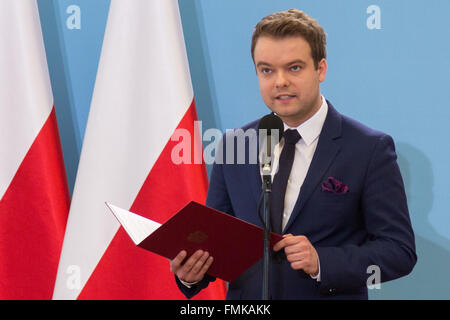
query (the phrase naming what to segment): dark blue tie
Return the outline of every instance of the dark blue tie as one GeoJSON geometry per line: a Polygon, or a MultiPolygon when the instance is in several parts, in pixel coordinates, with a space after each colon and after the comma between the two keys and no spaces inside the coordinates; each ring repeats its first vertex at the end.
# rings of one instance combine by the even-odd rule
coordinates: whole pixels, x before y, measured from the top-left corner
{"type": "Polygon", "coordinates": [[[272,186],[271,207],[271,217],[273,232],[280,234],[282,233],[282,223],[284,207],[284,202],[287,185],[294,159],[295,153],[295,145],[301,138],[301,137],[297,130],[289,129],[284,132],[284,146],[281,153],[278,166],[278,171],[275,175],[272,186]]]}

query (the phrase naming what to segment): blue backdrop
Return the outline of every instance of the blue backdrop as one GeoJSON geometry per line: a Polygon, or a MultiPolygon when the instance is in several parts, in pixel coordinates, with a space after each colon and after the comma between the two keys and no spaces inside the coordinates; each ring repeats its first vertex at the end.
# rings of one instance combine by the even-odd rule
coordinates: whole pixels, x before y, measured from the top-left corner
{"type": "MultiPolygon", "coordinates": [[[[199,118],[203,121],[203,129],[216,128],[223,130],[240,126],[268,112],[260,97],[257,80],[250,54],[250,43],[253,27],[264,16],[272,12],[292,8],[300,8],[318,20],[328,34],[328,74],[321,91],[341,112],[377,129],[392,135],[396,143],[400,166],[405,182],[418,253],[418,263],[410,276],[381,285],[381,289],[369,290],[371,299],[450,299],[450,218],[448,204],[450,196],[450,132],[449,83],[446,78],[450,70],[450,29],[447,24],[450,1],[446,0],[296,0],[247,0],[179,0],[181,14],[199,118]]],[[[93,91],[110,1],[106,0],[38,0],[40,14],[70,190],[72,192],[93,91]]]]}

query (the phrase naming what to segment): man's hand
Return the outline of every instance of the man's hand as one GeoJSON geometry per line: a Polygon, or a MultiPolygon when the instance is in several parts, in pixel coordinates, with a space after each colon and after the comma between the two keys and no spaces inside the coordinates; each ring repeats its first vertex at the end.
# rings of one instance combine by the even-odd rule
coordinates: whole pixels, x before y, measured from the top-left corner
{"type": "Polygon", "coordinates": [[[302,270],[313,277],[317,275],[319,271],[318,260],[318,255],[315,249],[310,242],[305,236],[294,236],[291,234],[284,235],[282,240],[281,240],[273,246],[274,251],[278,251],[284,248],[287,259],[291,264],[291,267],[295,270],[302,270]]]}
{"type": "Polygon", "coordinates": [[[188,283],[193,283],[198,282],[203,279],[204,276],[211,265],[213,261],[213,257],[209,255],[207,251],[198,250],[182,264],[182,263],[186,257],[187,253],[184,249],[170,262],[170,270],[181,280],[188,283]]]}

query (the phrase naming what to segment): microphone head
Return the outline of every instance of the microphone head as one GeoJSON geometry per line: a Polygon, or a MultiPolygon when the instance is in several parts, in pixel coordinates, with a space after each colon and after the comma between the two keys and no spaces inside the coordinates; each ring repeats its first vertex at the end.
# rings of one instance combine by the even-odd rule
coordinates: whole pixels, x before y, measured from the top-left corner
{"type": "Polygon", "coordinates": [[[279,143],[283,135],[284,131],[284,125],[282,121],[279,117],[272,113],[265,116],[261,119],[259,123],[258,128],[261,149],[260,163],[262,167],[262,174],[264,177],[268,177],[271,175],[272,167],[271,169],[272,156],[275,145],[279,143]]]}
{"type": "Polygon", "coordinates": [[[271,136],[272,130],[278,130],[278,142],[280,141],[283,135],[284,131],[284,125],[282,121],[278,116],[273,113],[272,113],[263,117],[260,121],[258,126],[258,130],[264,129],[267,130],[267,136],[271,136]]]}

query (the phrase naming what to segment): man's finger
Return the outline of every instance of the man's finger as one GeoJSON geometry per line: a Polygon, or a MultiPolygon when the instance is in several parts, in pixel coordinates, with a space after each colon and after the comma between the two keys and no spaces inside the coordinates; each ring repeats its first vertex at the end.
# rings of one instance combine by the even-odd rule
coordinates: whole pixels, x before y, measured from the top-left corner
{"type": "Polygon", "coordinates": [[[203,277],[203,275],[207,272],[209,268],[212,264],[214,259],[212,258],[214,257],[210,256],[209,257],[205,263],[200,271],[203,277]]]}
{"type": "Polygon", "coordinates": [[[283,247],[284,249],[285,243],[285,239],[283,239],[281,240],[274,245],[273,248],[274,251],[278,251],[282,249],[283,247]]]}
{"type": "Polygon", "coordinates": [[[287,255],[293,253],[305,252],[309,252],[310,245],[308,243],[302,242],[297,242],[295,243],[286,245],[285,248],[285,252],[287,255]]]}
{"type": "Polygon", "coordinates": [[[183,266],[183,270],[186,274],[190,272],[199,259],[202,257],[203,253],[203,251],[201,250],[197,250],[185,263],[183,266]]]}
{"type": "Polygon", "coordinates": [[[274,245],[273,249],[274,251],[278,251],[285,247],[296,243],[299,240],[296,240],[296,237],[291,236],[287,236],[274,245]]]}
{"type": "Polygon", "coordinates": [[[302,261],[296,261],[291,263],[291,268],[295,270],[304,270],[306,273],[305,268],[305,261],[301,260],[302,261]]]}
{"type": "Polygon", "coordinates": [[[170,261],[170,266],[171,272],[175,273],[177,270],[181,265],[187,254],[188,253],[184,250],[181,250],[174,259],[170,261]]]}
{"type": "Polygon", "coordinates": [[[208,252],[204,252],[198,261],[195,263],[190,272],[191,273],[195,275],[195,274],[199,273],[202,268],[207,260],[209,256],[209,254],[208,252]]]}
{"type": "Polygon", "coordinates": [[[286,257],[289,262],[293,262],[298,261],[305,260],[306,257],[304,253],[298,253],[294,254],[290,254],[286,256],[286,257]]]}

